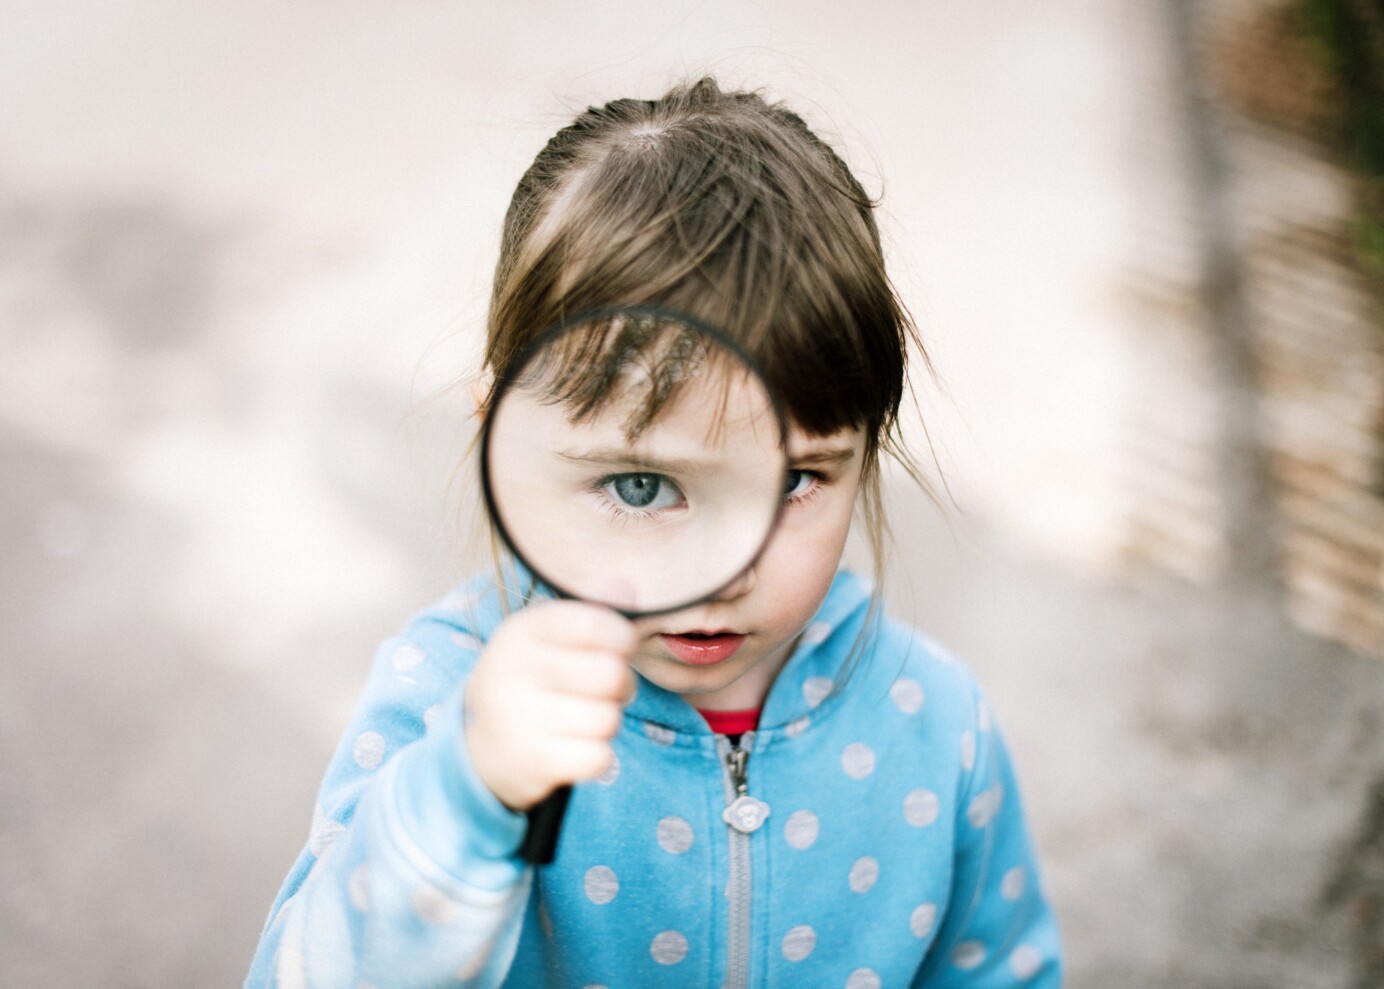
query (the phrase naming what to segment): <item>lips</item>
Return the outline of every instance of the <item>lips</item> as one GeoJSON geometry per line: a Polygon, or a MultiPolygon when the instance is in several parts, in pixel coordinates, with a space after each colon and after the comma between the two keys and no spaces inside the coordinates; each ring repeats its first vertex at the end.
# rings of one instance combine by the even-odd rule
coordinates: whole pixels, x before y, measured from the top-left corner
{"type": "Polygon", "coordinates": [[[660,634],[659,638],[671,654],[679,661],[690,665],[707,666],[723,662],[732,657],[745,639],[746,635],[730,632],[691,632],[678,634],[660,634]]]}

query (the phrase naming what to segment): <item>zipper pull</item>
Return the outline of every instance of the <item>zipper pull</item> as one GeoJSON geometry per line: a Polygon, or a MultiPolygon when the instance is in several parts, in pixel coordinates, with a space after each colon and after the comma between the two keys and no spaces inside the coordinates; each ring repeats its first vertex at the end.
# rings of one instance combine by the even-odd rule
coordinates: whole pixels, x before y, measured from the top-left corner
{"type": "Polygon", "coordinates": [[[768,804],[749,795],[747,773],[749,752],[736,745],[726,755],[726,763],[736,796],[723,812],[722,818],[730,827],[743,834],[749,834],[759,829],[772,811],[768,804]]]}

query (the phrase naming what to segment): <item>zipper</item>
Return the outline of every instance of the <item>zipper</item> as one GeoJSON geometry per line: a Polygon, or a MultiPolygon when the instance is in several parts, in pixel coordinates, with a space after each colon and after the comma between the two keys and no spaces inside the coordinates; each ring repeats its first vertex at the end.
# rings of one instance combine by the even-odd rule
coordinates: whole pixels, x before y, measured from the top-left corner
{"type": "Polygon", "coordinates": [[[728,910],[727,975],[724,989],[749,989],[751,901],[751,835],[761,827],[771,812],[769,805],[748,794],[748,763],[754,732],[745,732],[734,746],[724,735],[718,735],[716,741],[723,768],[727,804],[721,816],[728,826],[728,877],[727,888],[728,910]]]}

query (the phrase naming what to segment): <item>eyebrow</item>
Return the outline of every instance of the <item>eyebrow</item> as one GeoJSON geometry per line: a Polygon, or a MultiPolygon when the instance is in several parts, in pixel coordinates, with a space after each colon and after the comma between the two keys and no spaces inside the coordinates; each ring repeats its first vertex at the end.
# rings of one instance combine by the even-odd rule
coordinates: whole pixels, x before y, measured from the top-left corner
{"type": "Polygon", "coordinates": [[[795,465],[839,467],[853,460],[857,454],[854,446],[810,450],[800,455],[789,457],[789,462],[795,465]]]}
{"type": "Polygon", "coordinates": [[[631,468],[642,471],[676,474],[684,474],[707,467],[708,461],[689,458],[678,458],[666,459],[644,456],[621,448],[597,448],[588,450],[554,451],[558,458],[577,466],[595,466],[605,468],[631,468]]]}

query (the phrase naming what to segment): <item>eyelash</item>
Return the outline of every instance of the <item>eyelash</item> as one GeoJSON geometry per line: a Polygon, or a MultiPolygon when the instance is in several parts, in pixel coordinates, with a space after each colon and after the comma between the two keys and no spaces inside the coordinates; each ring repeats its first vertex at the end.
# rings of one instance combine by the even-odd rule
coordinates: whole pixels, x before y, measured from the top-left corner
{"type": "Polygon", "coordinates": [[[788,473],[801,475],[812,479],[813,483],[807,490],[795,495],[787,492],[785,494],[785,499],[788,505],[792,506],[805,504],[821,492],[827,482],[827,476],[819,471],[794,468],[790,468],[788,473]]]}

